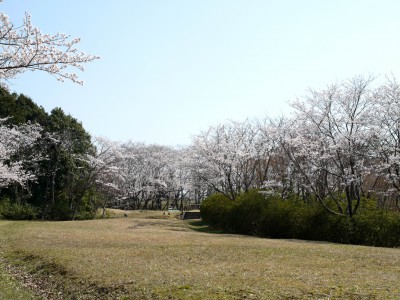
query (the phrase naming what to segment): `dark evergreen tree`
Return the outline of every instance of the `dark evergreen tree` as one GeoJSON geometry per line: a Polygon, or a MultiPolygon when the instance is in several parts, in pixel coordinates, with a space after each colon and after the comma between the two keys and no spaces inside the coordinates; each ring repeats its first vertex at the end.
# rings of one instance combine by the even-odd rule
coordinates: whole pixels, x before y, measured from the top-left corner
{"type": "Polygon", "coordinates": [[[25,166],[35,173],[37,180],[30,182],[23,190],[18,184],[12,185],[1,191],[0,198],[7,198],[14,202],[21,199],[27,204],[32,205],[37,208],[42,219],[57,219],[61,220],[72,219],[79,217],[91,217],[96,209],[96,203],[89,203],[93,197],[95,176],[92,171],[88,162],[88,157],[95,154],[95,149],[91,142],[91,137],[85,130],[80,122],[68,115],[60,108],[53,109],[49,115],[44,109],[36,104],[29,98],[23,95],[12,94],[4,89],[0,89],[0,118],[7,118],[7,123],[11,125],[19,125],[27,123],[37,123],[43,128],[41,137],[34,146],[18,154],[25,155],[29,163],[25,166]],[[41,157],[37,162],[33,157],[41,157]]]}

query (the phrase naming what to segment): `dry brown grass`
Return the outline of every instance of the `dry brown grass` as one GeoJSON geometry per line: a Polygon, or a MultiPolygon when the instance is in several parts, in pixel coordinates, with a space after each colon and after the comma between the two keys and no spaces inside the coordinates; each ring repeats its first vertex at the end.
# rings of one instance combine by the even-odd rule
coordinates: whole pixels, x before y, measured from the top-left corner
{"type": "Polygon", "coordinates": [[[66,286],[62,291],[65,298],[98,299],[298,299],[400,299],[400,249],[392,249],[287,240],[274,240],[234,235],[221,235],[193,231],[187,222],[163,215],[159,212],[146,213],[134,212],[127,218],[72,222],[0,222],[0,241],[9,258],[53,281],[54,290],[66,286]]]}

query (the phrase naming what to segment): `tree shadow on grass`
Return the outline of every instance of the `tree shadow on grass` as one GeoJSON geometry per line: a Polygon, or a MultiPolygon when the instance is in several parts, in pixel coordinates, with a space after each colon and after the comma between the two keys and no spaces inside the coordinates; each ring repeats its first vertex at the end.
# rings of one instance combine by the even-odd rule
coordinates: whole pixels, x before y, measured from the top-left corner
{"type": "Polygon", "coordinates": [[[217,234],[226,234],[226,232],[222,231],[222,230],[211,227],[205,222],[202,220],[194,220],[188,222],[188,227],[192,230],[199,232],[217,234]]]}

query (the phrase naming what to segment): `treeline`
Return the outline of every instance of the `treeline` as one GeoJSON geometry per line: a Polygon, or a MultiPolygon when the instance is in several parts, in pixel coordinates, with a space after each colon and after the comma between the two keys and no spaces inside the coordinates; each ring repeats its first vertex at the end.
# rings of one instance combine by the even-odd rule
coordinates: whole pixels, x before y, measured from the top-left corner
{"type": "Polygon", "coordinates": [[[241,122],[231,121],[215,126],[194,136],[191,144],[181,148],[130,142],[120,143],[101,137],[92,138],[86,133],[81,124],[58,108],[48,114],[24,96],[1,92],[0,125],[0,139],[6,139],[7,135],[18,136],[13,144],[1,142],[0,155],[0,195],[3,205],[30,205],[36,209],[38,217],[46,219],[73,219],[93,216],[97,208],[114,207],[132,209],[165,209],[171,206],[180,209],[188,208],[215,193],[220,193],[235,204],[240,194],[256,189],[285,201],[294,198],[310,206],[317,205],[331,215],[353,219],[366,204],[372,202],[377,208],[398,211],[400,206],[400,86],[395,78],[387,78],[382,84],[374,84],[373,78],[356,77],[320,90],[310,90],[306,96],[291,103],[294,110],[291,115],[277,119],[251,119],[241,122]]]}
{"type": "Polygon", "coordinates": [[[64,113],[61,108],[55,108],[48,115],[43,108],[38,106],[29,98],[23,95],[11,94],[6,89],[0,89],[0,217],[10,219],[34,219],[69,220],[93,218],[101,208],[103,217],[107,207],[126,209],[164,209],[173,208],[182,210],[198,206],[210,189],[194,184],[186,166],[187,150],[164,146],[130,142],[118,143],[103,137],[92,137],[86,132],[81,123],[71,116],[64,113]]]}
{"type": "Polygon", "coordinates": [[[235,201],[238,195],[251,189],[260,189],[284,199],[294,196],[306,203],[317,203],[331,214],[353,217],[364,204],[362,199],[374,199],[377,206],[398,211],[400,206],[400,86],[395,78],[388,78],[382,85],[374,86],[372,78],[357,77],[347,81],[329,86],[322,90],[310,90],[307,96],[292,102],[293,115],[275,120],[260,120],[240,122],[231,122],[214,127],[195,137],[192,147],[193,158],[198,166],[196,170],[200,178],[216,191],[235,201]]]}

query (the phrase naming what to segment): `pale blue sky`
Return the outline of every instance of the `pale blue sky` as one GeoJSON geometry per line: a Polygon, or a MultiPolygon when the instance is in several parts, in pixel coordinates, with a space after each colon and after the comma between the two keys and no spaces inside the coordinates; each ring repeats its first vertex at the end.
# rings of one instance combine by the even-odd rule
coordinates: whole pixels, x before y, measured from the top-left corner
{"type": "Polygon", "coordinates": [[[86,66],[86,71],[79,76],[85,81],[84,87],[70,83],[61,83],[46,74],[27,73],[12,81],[11,90],[28,95],[48,111],[57,106],[79,119],[92,135],[103,135],[115,140],[129,140],[172,145],[190,143],[192,135],[229,119],[239,120],[268,114],[274,116],[289,113],[288,101],[305,94],[308,87],[321,88],[327,84],[359,74],[383,75],[392,73],[400,79],[400,1],[336,0],[281,0],[269,1],[239,0],[123,1],[104,1],[4,0],[0,5],[2,11],[9,15],[14,23],[21,24],[25,11],[31,13],[33,24],[48,33],[64,32],[83,39],[79,48],[89,53],[99,55],[101,59],[86,66]]]}

